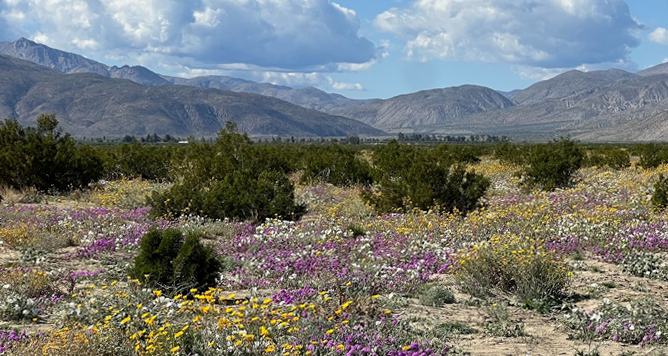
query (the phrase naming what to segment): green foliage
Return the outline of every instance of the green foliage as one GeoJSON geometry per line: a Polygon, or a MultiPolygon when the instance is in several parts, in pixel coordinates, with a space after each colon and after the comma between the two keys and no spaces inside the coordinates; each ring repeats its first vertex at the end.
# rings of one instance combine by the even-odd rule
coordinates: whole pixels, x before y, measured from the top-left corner
{"type": "Polygon", "coordinates": [[[490,241],[482,242],[471,247],[468,253],[462,255],[458,261],[455,271],[455,277],[462,290],[476,297],[488,297],[499,291],[516,295],[523,302],[528,302],[528,307],[546,303],[553,303],[563,296],[565,289],[570,281],[570,271],[568,265],[559,259],[554,252],[543,250],[543,241],[514,236],[493,237],[490,241]]]}
{"type": "Polygon", "coordinates": [[[366,162],[356,157],[354,150],[335,145],[320,147],[310,147],[305,155],[304,170],[301,180],[303,182],[309,182],[315,180],[319,180],[330,183],[337,186],[345,186],[354,184],[369,185],[372,181],[370,170],[370,165],[366,162]]]}
{"type": "Polygon", "coordinates": [[[293,184],[285,174],[292,169],[288,158],[279,158],[277,152],[265,147],[254,146],[245,134],[241,135],[235,132],[236,126],[228,124],[220,133],[214,145],[203,143],[190,143],[184,153],[180,154],[172,172],[171,179],[176,182],[170,189],[161,193],[155,192],[147,199],[154,216],[176,217],[185,214],[193,213],[216,219],[228,218],[261,221],[270,217],[280,217],[286,219],[299,219],[305,211],[305,207],[295,203],[293,184]]]}
{"type": "Polygon", "coordinates": [[[169,177],[170,161],[175,154],[178,148],[174,146],[164,146],[144,145],[134,141],[117,146],[113,147],[105,151],[105,169],[111,178],[116,178],[123,176],[130,178],[136,178],[140,177],[147,180],[168,180],[169,177]]]}
{"type": "Polygon", "coordinates": [[[668,177],[664,177],[663,174],[660,174],[657,180],[654,184],[654,192],[650,200],[652,208],[656,211],[660,211],[665,210],[668,205],[668,177]]]}
{"type": "Polygon", "coordinates": [[[530,148],[526,166],[521,174],[524,182],[528,187],[537,187],[547,191],[551,191],[557,188],[562,188],[567,187],[573,184],[573,180],[583,161],[584,155],[574,142],[565,138],[545,144],[536,144],[530,148]]]}
{"type": "Polygon", "coordinates": [[[629,152],[621,149],[609,149],[599,152],[591,152],[583,160],[582,166],[589,167],[602,167],[606,166],[612,169],[618,170],[630,167],[631,165],[629,152]]]}
{"type": "Polygon", "coordinates": [[[40,191],[54,190],[59,191],[64,191],[85,186],[99,179],[103,173],[103,163],[98,153],[89,146],[77,146],[74,140],[67,134],[63,134],[54,115],[41,115],[37,120],[37,128],[29,127],[25,129],[19,125],[17,121],[8,119],[0,123],[0,185],[18,189],[33,187],[40,191]]]}
{"type": "Polygon", "coordinates": [[[188,234],[184,241],[183,235],[178,229],[168,229],[163,231],[153,228],[144,235],[140,244],[140,250],[134,261],[133,266],[129,272],[131,276],[149,284],[175,292],[182,292],[191,288],[204,289],[215,286],[216,279],[222,268],[221,264],[216,258],[212,249],[200,242],[199,236],[195,232],[188,234]]]}
{"type": "Polygon", "coordinates": [[[455,210],[464,213],[474,210],[478,207],[480,198],[484,196],[490,184],[489,180],[483,176],[467,170],[465,164],[455,160],[456,152],[451,152],[445,144],[434,150],[423,150],[400,144],[394,140],[374,151],[373,160],[374,168],[372,173],[378,185],[378,192],[367,191],[363,194],[365,199],[374,206],[380,212],[390,212],[415,208],[426,210],[433,208],[438,208],[450,212],[455,210]]]}
{"type": "Polygon", "coordinates": [[[455,297],[453,293],[446,287],[441,285],[437,285],[430,288],[420,295],[419,300],[422,305],[436,307],[441,307],[446,304],[451,304],[456,302],[455,297]]]}
{"type": "Polygon", "coordinates": [[[652,143],[650,144],[643,145],[638,148],[638,152],[640,159],[638,164],[643,168],[648,169],[655,168],[664,163],[668,162],[668,150],[664,146],[660,146],[656,144],[652,143]]]}
{"type": "Polygon", "coordinates": [[[494,148],[494,157],[500,161],[507,164],[518,165],[522,165],[526,164],[528,155],[526,150],[519,146],[507,142],[503,142],[494,148]]]}

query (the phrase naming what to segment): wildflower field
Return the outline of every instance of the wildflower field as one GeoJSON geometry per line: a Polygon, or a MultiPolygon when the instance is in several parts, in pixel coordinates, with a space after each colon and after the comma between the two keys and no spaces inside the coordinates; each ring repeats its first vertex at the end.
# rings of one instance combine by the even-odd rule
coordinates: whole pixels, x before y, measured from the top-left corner
{"type": "Polygon", "coordinates": [[[170,185],[127,179],[98,186],[95,190],[55,197],[16,192],[16,199],[5,199],[0,206],[0,353],[8,355],[480,355],[664,355],[668,350],[668,214],[651,209],[650,199],[659,174],[668,175],[668,165],[648,170],[635,166],[614,170],[607,167],[581,168],[572,187],[549,192],[520,190],[516,167],[487,156],[467,168],[488,177],[491,183],[480,208],[465,214],[417,210],[379,215],[361,199],[361,188],[342,188],[323,183],[297,184],[295,199],[306,207],[306,213],[298,222],[271,218],[258,223],[206,219],[191,214],[171,219],[149,217],[146,196],[170,185]],[[214,287],[205,290],[189,289],[174,295],[127,276],[143,237],[151,229],[169,229],[198,233],[215,252],[223,270],[214,287]]]}

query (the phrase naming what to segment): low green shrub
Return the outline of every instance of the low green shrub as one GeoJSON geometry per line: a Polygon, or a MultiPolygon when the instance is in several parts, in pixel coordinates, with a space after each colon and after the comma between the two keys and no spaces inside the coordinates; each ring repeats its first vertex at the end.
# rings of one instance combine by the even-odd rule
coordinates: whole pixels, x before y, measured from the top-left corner
{"type": "Polygon", "coordinates": [[[299,204],[295,201],[293,184],[288,178],[285,171],[290,169],[287,160],[282,163],[278,160],[272,164],[268,164],[265,153],[274,152],[265,148],[260,149],[253,145],[247,136],[236,133],[236,125],[229,123],[220,133],[214,145],[203,143],[190,143],[177,164],[174,167],[172,180],[176,183],[169,189],[162,192],[153,192],[147,200],[152,209],[152,215],[156,216],[177,217],[182,215],[193,214],[204,216],[214,219],[236,219],[262,221],[267,218],[279,217],[283,219],[298,220],[305,212],[305,206],[299,204]]]}
{"type": "Polygon", "coordinates": [[[355,151],[351,149],[347,149],[337,145],[320,147],[310,147],[304,159],[304,170],[301,179],[302,183],[318,180],[338,186],[359,185],[369,185],[372,181],[370,170],[370,165],[366,162],[356,157],[355,151]]]}
{"type": "Polygon", "coordinates": [[[668,150],[666,147],[662,146],[652,143],[648,144],[642,145],[637,149],[640,160],[637,164],[643,168],[648,169],[655,168],[664,163],[668,162],[668,150]]]}
{"type": "Polygon", "coordinates": [[[419,300],[422,305],[436,307],[441,307],[446,304],[451,304],[456,302],[455,297],[453,293],[446,287],[441,285],[437,285],[428,289],[419,296],[419,300]]]}
{"type": "Polygon", "coordinates": [[[34,188],[40,191],[66,191],[87,186],[89,183],[97,181],[103,174],[103,163],[97,151],[88,146],[77,146],[75,141],[67,134],[63,134],[55,115],[42,115],[37,118],[37,127],[22,128],[16,120],[7,119],[0,123],[0,185],[16,189],[34,188]]]}
{"type": "Polygon", "coordinates": [[[203,290],[214,286],[222,267],[211,248],[201,243],[197,233],[190,233],[184,238],[183,234],[178,229],[169,229],[162,231],[154,227],[144,235],[140,244],[140,250],[129,272],[130,276],[153,286],[177,293],[186,291],[192,288],[203,290]]]}
{"type": "Polygon", "coordinates": [[[657,180],[654,184],[654,191],[650,200],[652,208],[656,211],[660,211],[665,210],[668,205],[668,177],[664,177],[663,174],[660,174],[657,180]]]}
{"type": "Polygon", "coordinates": [[[493,295],[496,290],[516,295],[522,302],[529,302],[534,305],[554,302],[563,297],[565,288],[569,285],[571,273],[568,265],[552,252],[543,250],[543,241],[523,237],[503,235],[474,245],[458,259],[455,271],[455,277],[462,290],[476,297],[487,297],[493,295]]]}

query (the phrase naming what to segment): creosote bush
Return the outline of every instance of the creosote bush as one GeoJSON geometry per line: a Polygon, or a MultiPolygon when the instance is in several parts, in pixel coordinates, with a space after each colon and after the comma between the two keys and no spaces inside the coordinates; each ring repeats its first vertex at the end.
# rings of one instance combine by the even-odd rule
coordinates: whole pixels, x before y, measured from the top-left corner
{"type": "Polygon", "coordinates": [[[377,149],[373,155],[373,168],[374,180],[377,185],[374,190],[366,190],[362,196],[380,212],[395,212],[399,210],[407,211],[414,208],[425,210],[437,208],[447,212],[458,211],[464,213],[470,212],[478,207],[480,199],[484,196],[490,184],[489,180],[483,176],[467,169],[466,164],[456,160],[457,154],[446,145],[442,145],[435,149],[426,150],[400,144],[395,139],[386,145],[377,149]]]}
{"type": "Polygon", "coordinates": [[[651,204],[652,208],[656,211],[661,211],[665,210],[668,205],[668,177],[664,177],[663,174],[659,174],[658,178],[654,185],[654,190],[653,194],[651,198],[651,204]]]}
{"type": "Polygon", "coordinates": [[[530,148],[526,166],[521,174],[524,184],[529,187],[537,187],[543,190],[552,191],[557,188],[564,188],[572,185],[576,174],[582,164],[584,157],[583,153],[574,142],[566,138],[564,138],[545,144],[536,144],[530,148]]]}
{"type": "Polygon", "coordinates": [[[369,185],[372,181],[369,164],[367,162],[357,158],[354,150],[335,145],[321,147],[311,147],[307,152],[304,159],[304,170],[301,180],[304,183],[319,180],[338,186],[344,186],[357,184],[362,185],[369,185]]]}
{"type": "Polygon", "coordinates": [[[98,180],[103,175],[103,162],[95,150],[89,146],[77,146],[74,140],[67,134],[63,134],[55,115],[42,115],[37,118],[37,127],[22,128],[16,120],[7,119],[0,123],[0,185],[15,189],[35,188],[39,191],[65,191],[86,186],[90,183],[98,180]]]}
{"type": "Polygon", "coordinates": [[[130,271],[130,276],[152,285],[176,292],[182,292],[192,288],[196,288],[202,290],[216,285],[216,280],[221,270],[221,264],[217,259],[212,248],[202,244],[197,233],[190,233],[184,238],[183,234],[178,229],[168,229],[163,231],[153,228],[147,232],[141,240],[139,253],[134,260],[134,264],[130,271]]]}
{"type": "Polygon", "coordinates": [[[160,217],[177,217],[183,215],[194,214],[216,219],[226,218],[259,221],[276,217],[291,220],[298,220],[305,212],[305,207],[295,202],[293,185],[286,175],[291,170],[289,162],[273,155],[268,149],[253,145],[247,136],[236,133],[236,124],[229,122],[227,127],[220,132],[217,140],[213,145],[191,142],[181,160],[173,168],[173,175],[172,179],[175,183],[171,188],[163,192],[153,192],[147,202],[152,208],[152,215],[160,217]]]}

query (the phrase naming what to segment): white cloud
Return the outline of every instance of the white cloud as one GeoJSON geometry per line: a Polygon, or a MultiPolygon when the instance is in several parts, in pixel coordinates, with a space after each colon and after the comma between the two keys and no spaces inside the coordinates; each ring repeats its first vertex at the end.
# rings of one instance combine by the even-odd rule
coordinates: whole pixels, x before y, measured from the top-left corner
{"type": "Polygon", "coordinates": [[[638,33],[644,26],[631,17],[628,6],[624,0],[415,0],[405,9],[393,8],[376,16],[375,26],[381,30],[392,33],[406,41],[404,49],[408,59],[422,61],[437,59],[446,60],[477,61],[543,68],[572,68],[584,64],[627,61],[630,50],[639,45],[638,33]]]}
{"type": "Polygon", "coordinates": [[[355,12],[327,0],[68,0],[0,0],[0,32],[5,40],[9,40],[7,33],[45,40],[47,45],[64,50],[89,50],[85,54],[91,57],[122,57],[126,59],[135,59],[150,53],[160,54],[165,61],[175,60],[210,68],[223,64],[244,64],[258,67],[297,71],[309,71],[315,68],[336,69],[339,64],[362,65],[374,61],[378,53],[373,43],[358,34],[360,25],[355,12]]]}
{"type": "Polygon", "coordinates": [[[268,83],[296,88],[315,87],[328,91],[365,91],[366,89],[359,83],[338,82],[332,76],[317,72],[310,72],[306,73],[300,72],[285,72],[262,70],[201,69],[179,68],[183,70],[177,73],[178,77],[191,78],[201,76],[226,76],[260,82],[268,83]]]}
{"type": "Polygon", "coordinates": [[[546,68],[527,66],[514,66],[512,70],[523,78],[536,81],[548,80],[558,75],[571,70],[578,70],[583,72],[587,72],[601,70],[607,70],[613,68],[624,70],[630,72],[635,72],[639,69],[636,63],[624,61],[620,61],[616,62],[609,62],[594,64],[583,64],[576,67],[550,68],[546,68]]]}
{"type": "Polygon", "coordinates": [[[654,30],[654,31],[650,33],[649,38],[652,42],[659,43],[659,44],[668,45],[668,32],[667,28],[659,27],[654,30]]]}

